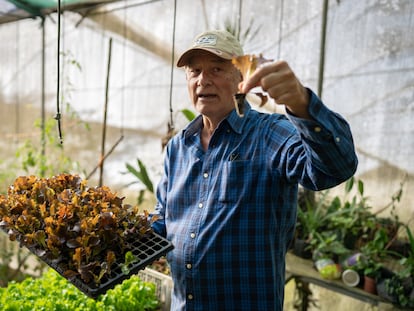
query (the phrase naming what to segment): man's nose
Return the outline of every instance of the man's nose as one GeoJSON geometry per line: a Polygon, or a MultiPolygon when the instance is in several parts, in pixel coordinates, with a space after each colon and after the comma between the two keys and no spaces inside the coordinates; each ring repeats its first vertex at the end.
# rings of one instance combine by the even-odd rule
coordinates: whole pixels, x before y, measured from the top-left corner
{"type": "Polygon", "coordinates": [[[197,85],[200,86],[205,86],[211,84],[211,78],[209,74],[205,71],[201,71],[201,72],[198,77],[197,85]]]}

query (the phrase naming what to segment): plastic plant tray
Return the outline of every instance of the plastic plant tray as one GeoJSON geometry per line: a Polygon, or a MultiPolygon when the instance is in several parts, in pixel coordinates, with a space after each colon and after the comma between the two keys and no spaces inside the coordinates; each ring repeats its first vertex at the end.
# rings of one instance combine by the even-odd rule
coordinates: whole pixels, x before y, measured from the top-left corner
{"type": "MultiPolygon", "coordinates": [[[[174,248],[171,242],[154,232],[152,232],[132,244],[132,248],[130,250],[137,260],[135,262],[128,265],[128,273],[126,274],[122,271],[122,267],[124,258],[122,256],[122,262],[115,262],[111,268],[111,274],[103,276],[99,285],[92,282],[87,284],[78,276],[68,278],[63,275],[65,271],[59,263],[55,263],[44,258],[38,257],[41,259],[85,294],[94,299],[100,295],[105,294],[107,290],[111,289],[132,275],[137,273],[161,257],[174,248]]],[[[35,254],[35,252],[28,248],[31,252],[35,254]]]]}

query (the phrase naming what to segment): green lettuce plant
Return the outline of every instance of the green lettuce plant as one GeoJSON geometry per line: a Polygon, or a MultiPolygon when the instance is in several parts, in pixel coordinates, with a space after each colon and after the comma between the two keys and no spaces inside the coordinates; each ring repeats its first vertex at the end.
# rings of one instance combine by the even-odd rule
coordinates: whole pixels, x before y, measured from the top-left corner
{"type": "Polygon", "coordinates": [[[115,286],[114,288],[101,295],[95,300],[86,296],[74,286],[52,269],[48,269],[40,278],[27,278],[22,282],[10,282],[8,287],[0,288],[0,310],[5,311],[38,311],[43,310],[56,311],[143,311],[158,310],[160,306],[156,294],[155,284],[143,281],[136,275],[115,286]]]}

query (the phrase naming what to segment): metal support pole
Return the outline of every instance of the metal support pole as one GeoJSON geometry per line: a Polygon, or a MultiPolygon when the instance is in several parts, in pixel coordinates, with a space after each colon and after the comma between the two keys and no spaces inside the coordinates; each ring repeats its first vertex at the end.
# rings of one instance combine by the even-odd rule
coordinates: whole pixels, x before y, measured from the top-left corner
{"type": "Polygon", "coordinates": [[[112,42],[112,38],[110,38],[109,43],[108,53],[107,74],[106,80],[105,97],[104,113],[103,128],[102,136],[101,149],[100,173],[99,180],[99,186],[103,186],[103,172],[104,168],[105,146],[106,136],[107,114],[108,98],[109,86],[110,68],[111,62],[112,42]]]}
{"type": "Polygon", "coordinates": [[[328,14],[329,0],[324,0],[323,4],[322,19],[321,35],[320,50],[319,64],[318,85],[318,95],[321,99],[322,95],[324,78],[325,52],[326,36],[327,20],[328,14]]]}
{"type": "Polygon", "coordinates": [[[45,134],[46,129],[45,122],[46,124],[45,99],[45,43],[46,42],[45,35],[46,37],[45,30],[45,18],[42,18],[42,24],[41,22],[42,30],[42,48],[41,71],[41,155],[40,174],[41,178],[45,176],[45,167],[46,145],[46,132],[45,134]]]}

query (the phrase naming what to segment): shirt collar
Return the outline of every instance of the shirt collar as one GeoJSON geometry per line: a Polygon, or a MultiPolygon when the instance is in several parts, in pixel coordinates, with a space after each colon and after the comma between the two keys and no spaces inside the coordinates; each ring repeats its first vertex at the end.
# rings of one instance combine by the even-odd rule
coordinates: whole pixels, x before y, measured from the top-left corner
{"type": "MultiPolygon", "coordinates": [[[[244,126],[247,120],[247,117],[251,109],[251,105],[246,101],[244,103],[244,117],[240,117],[234,108],[232,111],[223,121],[225,120],[233,130],[235,133],[241,134],[244,126]]],[[[194,120],[190,122],[188,126],[184,129],[183,134],[183,138],[187,138],[198,134],[200,129],[202,125],[202,116],[198,115],[194,120]]]]}

